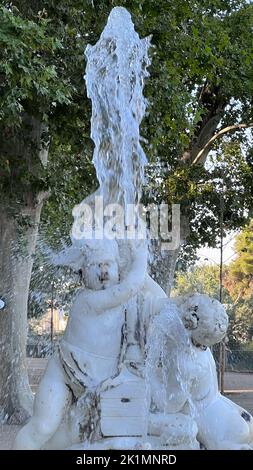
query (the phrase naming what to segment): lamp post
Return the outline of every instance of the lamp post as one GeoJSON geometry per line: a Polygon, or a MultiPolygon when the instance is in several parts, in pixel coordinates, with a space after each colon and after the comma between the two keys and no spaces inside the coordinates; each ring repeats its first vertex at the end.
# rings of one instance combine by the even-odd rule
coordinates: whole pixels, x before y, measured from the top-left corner
{"type": "MultiPolygon", "coordinates": [[[[219,277],[219,301],[223,304],[223,236],[224,214],[224,173],[222,169],[222,177],[221,182],[222,182],[220,198],[220,256],[219,277]]],[[[219,351],[219,381],[218,379],[220,391],[224,395],[224,387],[225,365],[225,341],[224,339],[220,342],[219,351]]]]}
{"type": "MultiPolygon", "coordinates": [[[[220,222],[219,220],[220,228],[220,259],[219,264],[210,258],[205,257],[205,261],[209,259],[216,264],[219,268],[219,301],[223,304],[223,266],[224,262],[223,258],[224,242],[223,232],[224,224],[224,175],[222,171],[221,185],[220,200],[220,222]]],[[[225,365],[225,342],[226,341],[222,340],[219,345],[219,361],[218,380],[219,388],[221,393],[224,394],[224,387],[225,365]]]]}
{"type": "Polygon", "coordinates": [[[53,349],[54,328],[54,283],[52,283],[51,292],[51,312],[50,323],[50,327],[51,345],[53,349]]]}

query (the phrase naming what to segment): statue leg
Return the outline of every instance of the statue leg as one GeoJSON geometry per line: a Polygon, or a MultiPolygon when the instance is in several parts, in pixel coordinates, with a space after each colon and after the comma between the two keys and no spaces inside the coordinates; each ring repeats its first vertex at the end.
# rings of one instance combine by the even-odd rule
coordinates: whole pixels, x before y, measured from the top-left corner
{"type": "Polygon", "coordinates": [[[64,372],[58,357],[54,356],[49,360],[48,366],[41,381],[35,398],[33,415],[29,422],[21,429],[16,438],[14,445],[14,449],[25,449],[30,450],[37,449],[41,449],[46,442],[50,439],[57,429],[61,421],[69,403],[70,397],[70,392],[65,382],[64,372]]]}

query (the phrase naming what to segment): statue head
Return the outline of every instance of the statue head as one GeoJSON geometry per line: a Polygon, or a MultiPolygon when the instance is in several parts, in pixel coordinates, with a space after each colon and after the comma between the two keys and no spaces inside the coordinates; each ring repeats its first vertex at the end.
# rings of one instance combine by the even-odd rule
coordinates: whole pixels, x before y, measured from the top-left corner
{"type": "Polygon", "coordinates": [[[177,304],[181,314],[181,318],[185,327],[189,332],[192,343],[196,346],[204,349],[213,345],[221,341],[225,336],[228,326],[228,317],[222,304],[218,300],[210,298],[209,296],[202,294],[194,294],[188,296],[182,297],[177,300],[177,304]]]}
{"type": "Polygon", "coordinates": [[[80,272],[83,281],[88,289],[97,290],[105,289],[119,282],[119,255],[117,242],[114,240],[102,239],[104,240],[98,240],[86,241],[84,250],[84,254],[80,272]]]}

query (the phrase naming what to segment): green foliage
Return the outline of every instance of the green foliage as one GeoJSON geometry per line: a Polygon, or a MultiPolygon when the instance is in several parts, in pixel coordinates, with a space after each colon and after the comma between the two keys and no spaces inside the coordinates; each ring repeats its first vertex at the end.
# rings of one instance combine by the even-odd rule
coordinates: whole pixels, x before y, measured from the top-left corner
{"type": "MultiPolygon", "coordinates": [[[[224,280],[223,295],[223,302],[226,306],[226,310],[229,317],[229,328],[228,333],[229,343],[229,347],[236,348],[242,345],[246,345],[252,340],[253,334],[253,307],[252,288],[251,291],[251,298],[242,298],[235,304],[233,293],[230,289],[231,286],[228,282],[226,274],[226,279],[224,280]]],[[[203,265],[201,266],[196,266],[186,272],[178,271],[176,277],[175,286],[172,292],[172,296],[186,295],[192,293],[199,293],[208,295],[219,300],[219,267],[211,265],[203,265]]],[[[226,270],[232,268],[233,263],[231,263],[226,270]]]]}
{"type": "MultiPolygon", "coordinates": [[[[176,277],[175,286],[172,292],[173,295],[186,295],[191,293],[195,293],[206,294],[210,296],[219,300],[219,267],[211,265],[203,265],[199,266],[194,267],[186,273],[178,270],[176,277]]],[[[229,298],[228,294],[225,290],[223,293],[224,302],[228,302],[232,301],[229,298]]]]}
{"type": "MultiPolygon", "coordinates": [[[[226,306],[226,308],[229,318],[229,328],[228,333],[229,343],[229,347],[236,348],[246,344],[252,340],[253,332],[253,304],[252,299],[242,299],[238,302],[234,304],[234,298],[233,293],[230,288],[232,286],[228,283],[227,276],[223,283],[223,302],[226,306]]],[[[176,277],[175,286],[172,292],[172,296],[185,295],[192,293],[199,293],[208,295],[219,300],[219,267],[211,265],[202,265],[200,266],[196,266],[186,272],[178,271],[176,277]]],[[[233,263],[228,266],[227,271],[232,267],[233,263]]]]}
{"type": "Polygon", "coordinates": [[[249,225],[239,234],[236,240],[235,247],[238,256],[235,262],[231,266],[231,273],[236,276],[241,274],[247,277],[249,282],[249,284],[252,279],[253,275],[253,221],[251,221],[249,225]]]}
{"type": "Polygon", "coordinates": [[[76,204],[80,202],[85,197],[96,188],[96,180],[94,167],[91,163],[89,156],[84,149],[81,154],[72,154],[68,147],[59,144],[57,151],[51,157],[47,170],[48,183],[51,189],[50,199],[45,202],[42,214],[41,237],[55,247],[64,239],[67,241],[73,221],[72,214],[72,210],[76,204]]]}
{"type": "Polygon", "coordinates": [[[245,345],[252,341],[253,335],[253,299],[243,299],[235,304],[231,304],[228,312],[230,319],[230,340],[235,344],[243,344],[245,345]]]}
{"type": "Polygon", "coordinates": [[[253,222],[251,221],[240,233],[236,238],[235,245],[235,249],[237,254],[236,258],[228,267],[225,272],[224,283],[234,303],[231,313],[231,336],[235,341],[239,341],[241,343],[247,343],[252,340],[253,334],[253,251],[253,222]]]}
{"type": "Polygon", "coordinates": [[[211,246],[215,246],[217,242],[217,237],[220,237],[220,220],[222,215],[223,223],[223,237],[230,231],[239,227],[243,227],[248,220],[249,213],[251,209],[253,201],[253,186],[252,171],[242,150],[239,142],[235,140],[231,140],[220,145],[215,154],[210,157],[209,164],[202,170],[202,174],[195,183],[193,191],[189,194],[192,231],[196,230],[196,222],[197,224],[197,237],[194,237],[193,243],[198,246],[206,242],[211,246]]]}
{"type": "Polygon", "coordinates": [[[57,103],[68,102],[69,91],[64,81],[59,82],[58,74],[53,59],[57,52],[62,46],[60,41],[56,38],[48,35],[48,25],[49,21],[43,18],[38,18],[38,22],[30,21],[21,17],[16,9],[11,10],[1,6],[0,13],[1,28],[0,32],[1,50],[1,58],[0,73],[2,78],[1,83],[1,97],[0,118],[5,126],[16,126],[21,124],[21,117],[23,111],[35,113],[39,115],[51,107],[54,100],[57,103]]]}
{"type": "Polygon", "coordinates": [[[252,168],[250,157],[242,152],[240,143],[235,139],[221,143],[215,153],[211,154],[205,167],[201,165],[178,168],[167,179],[167,191],[172,203],[181,203],[181,212],[187,214],[190,219],[190,234],[180,256],[180,263],[191,264],[195,250],[205,244],[211,247],[216,247],[221,234],[220,221],[223,217],[223,236],[233,230],[246,224],[253,205],[253,187],[252,168]]]}
{"type": "MultiPolygon", "coordinates": [[[[48,126],[43,138],[44,144],[50,136],[50,165],[46,173],[34,152],[29,160],[8,152],[1,152],[0,183],[2,193],[20,203],[25,203],[24,193],[36,193],[51,187],[51,197],[44,211],[43,217],[53,229],[59,226],[59,221],[69,213],[75,203],[79,202],[96,183],[90,164],[93,146],[89,137],[90,127],[90,103],[86,96],[83,78],[84,64],[83,51],[88,42],[94,44],[100,35],[112,6],[121,5],[129,9],[137,30],[142,37],[152,34],[152,63],[145,93],[149,101],[149,113],[143,122],[142,133],[148,140],[146,150],[151,163],[161,162],[165,164],[162,175],[163,182],[168,176],[168,184],[158,184],[156,166],[150,168],[150,186],[153,190],[152,196],[182,203],[182,211],[190,215],[192,232],[189,242],[195,247],[204,241],[214,245],[218,234],[217,211],[217,194],[213,173],[202,168],[193,168],[180,157],[190,150],[204,123],[212,122],[218,115],[222,125],[232,124],[238,121],[252,119],[252,100],[253,84],[252,69],[253,47],[252,27],[253,23],[253,6],[246,1],[218,0],[207,1],[137,0],[81,0],[13,0],[11,3],[2,0],[0,5],[1,79],[0,93],[1,101],[0,117],[2,121],[0,128],[4,141],[13,136],[27,141],[25,133],[24,115],[33,115],[48,126]]],[[[237,217],[235,207],[229,228],[241,226],[244,221],[243,215],[237,217]]],[[[250,176],[245,168],[247,178],[241,175],[240,183],[250,184],[250,176]]],[[[238,205],[249,205],[244,193],[238,200],[238,205]]],[[[236,190],[231,196],[234,202],[241,192],[236,190]]],[[[241,134],[236,134],[236,142],[240,141],[241,134]]],[[[228,167],[228,173],[234,167],[231,163],[228,167]]]]}
{"type": "MultiPolygon", "coordinates": [[[[85,95],[83,76],[84,68],[83,48],[87,43],[86,32],[92,26],[83,9],[83,2],[65,2],[15,1],[10,4],[3,1],[0,6],[1,80],[0,93],[1,97],[0,120],[0,129],[3,144],[7,142],[0,150],[0,182],[1,192],[15,204],[26,203],[28,193],[36,195],[39,191],[54,187],[56,183],[55,174],[44,170],[38,158],[38,147],[31,141],[29,125],[25,116],[33,116],[46,127],[41,140],[42,147],[50,140],[50,158],[55,161],[58,157],[62,162],[63,152],[66,160],[74,155],[83,157],[85,147],[85,158],[78,164],[85,186],[86,160],[87,152],[91,158],[92,145],[89,139],[89,117],[90,105],[85,95]],[[24,142],[23,149],[16,151],[16,142],[24,142]],[[29,152],[29,159],[25,156],[29,152]]],[[[64,166],[58,176],[57,182],[64,179],[64,166]]],[[[75,167],[72,174],[77,174],[75,167]]],[[[93,9],[91,3],[88,8],[93,9]]]]}
{"type": "Polygon", "coordinates": [[[238,236],[236,237],[235,248],[237,255],[236,259],[228,266],[225,275],[225,284],[231,296],[235,302],[237,302],[242,299],[247,299],[251,301],[253,300],[253,222],[252,219],[248,226],[244,228],[238,236]]]}
{"type": "Polygon", "coordinates": [[[81,283],[79,274],[73,274],[73,272],[70,268],[62,267],[57,267],[51,264],[48,260],[48,254],[45,253],[45,246],[39,243],[36,251],[36,255],[34,263],[33,274],[31,279],[28,303],[28,318],[40,318],[51,306],[53,303],[54,308],[62,308],[67,315],[69,311],[73,298],[76,293],[77,289],[81,287],[81,283]]]}
{"type": "Polygon", "coordinates": [[[182,214],[188,216],[190,223],[190,234],[187,239],[183,255],[192,256],[192,251],[204,243],[214,247],[220,234],[220,184],[221,170],[224,165],[225,189],[225,202],[224,225],[225,231],[244,226],[249,211],[252,206],[252,157],[243,132],[237,133],[215,149],[219,152],[218,158],[205,168],[201,165],[194,168],[191,164],[191,153],[196,141],[200,137],[199,146],[203,145],[204,141],[202,134],[211,128],[213,121],[219,122],[221,127],[243,121],[248,122],[252,121],[252,104],[253,78],[252,73],[253,43],[252,39],[253,9],[247,2],[216,1],[202,2],[147,2],[142,7],[143,14],[141,18],[137,15],[137,6],[134,11],[136,24],[145,35],[147,24],[152,33],[155,46],[150,69],[151,76],[145,89],[150,103],[150,112],[143,125],[143,131],[148,137],[147,155],[154,166],[149,169],[147,194],[151,198],[181,204],[182,214]],[[248,156],[243,155],[240,145],[244,141],[248,156]],[[162,161],[162,166],[155,164],[162,161]]]}
{"type": "MultiPolygon", "coordinates": [[[[189,145],[202,119],[207,117],[219,102],[223,123],[234,122],[241,113],[245,118],[253,115],[249,100],[252,95],[252,70],[253,44],[251,30],[253,22],[252,6],[243,1],[236,4],[230,1],[193,2],[147,1],[142,19],[141,28],[145,35],[147,26],[153,35],[153,42],[156,47],[151,68],[151,76],[147,90],[148,98],[151,93],[152,112],[148,120],[153,155],[155,154],[174,165],[178,166],[178,158],[189,145]],[[224,104],[228,104],[232,98],[243,103],[240,111],[233,106],[233,111],[224,108],[224,104]]],[[[136,25],[140,24],[140,17],[136,16],[136,25]]]]}

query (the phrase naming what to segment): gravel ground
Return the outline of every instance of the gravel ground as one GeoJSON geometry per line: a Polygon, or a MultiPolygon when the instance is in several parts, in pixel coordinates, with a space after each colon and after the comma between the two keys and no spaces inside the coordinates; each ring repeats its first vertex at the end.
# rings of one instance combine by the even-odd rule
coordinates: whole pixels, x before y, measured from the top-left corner
{"type": "Polygon", "coordinates": [[[225,381],[224,379],[225,386],[225,390],[228,391],[242,391],[242,392],[246,391],[250,392],[250,390],[253,394],[253,374],[251,373],[228,372],[227,372],[225,374],[225,381]]]}

